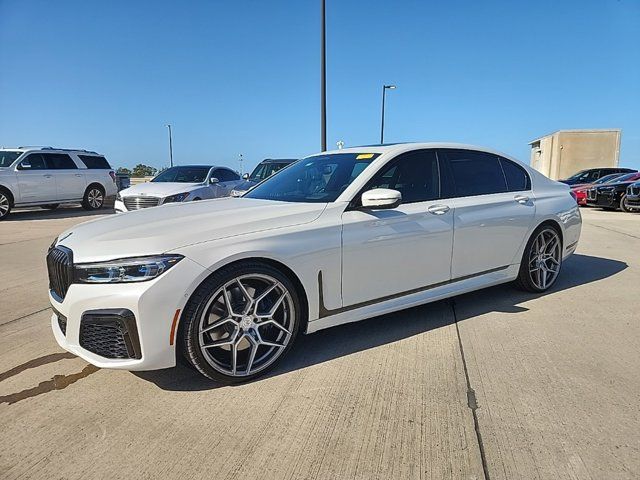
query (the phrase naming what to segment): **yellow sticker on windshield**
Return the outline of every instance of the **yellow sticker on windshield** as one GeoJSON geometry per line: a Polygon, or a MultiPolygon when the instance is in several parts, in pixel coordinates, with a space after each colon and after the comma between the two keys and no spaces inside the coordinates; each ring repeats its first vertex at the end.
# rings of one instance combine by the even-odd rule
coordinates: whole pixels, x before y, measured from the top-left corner
{"type": "Polygon", "coordinates": [[[365,159],[369,159],[373,157],[375,155],[372,153],[367,153],[365,154],[361,154],[357,155],[356,160],[365,159]]]}

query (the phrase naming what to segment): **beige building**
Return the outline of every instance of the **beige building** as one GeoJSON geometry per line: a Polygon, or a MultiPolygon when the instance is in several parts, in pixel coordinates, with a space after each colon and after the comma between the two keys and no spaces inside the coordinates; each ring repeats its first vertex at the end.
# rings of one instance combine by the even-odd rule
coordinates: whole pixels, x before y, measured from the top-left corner
{"type": "Polygon", "coordinates": [[[561,130],[539,138],[530,142],[531,148],[531,166],[550,178],[555,180],[567,178],[580,170],[599,167],[618,167],[621,133],[621,129],[585,129],[583,130],[561,130]]]}

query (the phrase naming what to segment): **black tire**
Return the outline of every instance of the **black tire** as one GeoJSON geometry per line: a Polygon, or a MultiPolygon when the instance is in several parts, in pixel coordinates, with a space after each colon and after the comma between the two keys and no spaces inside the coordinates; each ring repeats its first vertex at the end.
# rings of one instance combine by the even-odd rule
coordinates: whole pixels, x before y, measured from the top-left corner
{"type": "Polygon", "coordinates": [[[60,204],[49,204],[45,205],[42,205],[41,208],[43,209],[50,210],[54,210],[58,208],[60,204]]]}
{"type": "MultiPolygon", "coordinates": [[[[182,314],[179,331],[182,353],[189,363],[203,375],[213,380],[227,384],[246,382],[264,374],[273,369],[286,355],[293,345],[307,316],[294,283],[279,270],[267,264],[255,261],[237,263],[221,269],[213,274],[202,283],[190,298],[182,314]],[[243,324],[249,316],[233,314],[241,308],[237,298],[243,299],[243,295],[238,288],[234,295],[233,288],[239,278],[244,282],[257,281],[259,276],[276,280],[278,286],[273,288],[273,295],[281,296],[286,299],[279,302],[267,298],[255,302],[259,305],[266,301],[272,302],[266,306],[277,304],[271,314],[272,319],[276,319],[276,314],[281,316],[279,321],[283,326],[275,327],[262,320],[254,319],[256,327],[252,329],[243,324]],[[225,296],[232,305],[228,312],[221,314],[203,328],[216,328],[207,333],[201,333],[201,322],[211,321],[211,316],[227,307],[227,302],[219,302],[225,296]],[[228,340],[234,345],[216,346],[211,349],[201,343],[219,343],[228,340]],[[262,344],[265,338],[269,342],[282,345],[277,348],[262,344]],[[224,326],[212,327],[222,321],[228,322],[224,326]],[[241,342],[244,342],[250,346],[240,350],[241,342]],[[239,317],[238,322],[224,319],[232,317],[239,317]],[[235,375],[228,373],[232,366],[234,370],[238,370],[235,375]],[[256,366],[255,372],[251,373],[254,362],[256,366]],[[223,363],[229,361],[229,368],[223,363]],[[237,360],[232,364],[232,357],[237,360]],[[289,323],[285,322],[288,317],[289,323]]],[[[253,289],[254,300],[260,297],[261,291],[247,283],[245,293],[253,289]]]]}
{"type": "Polygon", "coordinates": [[[558,228],[549,224],[543,224],[534,231],[528,241],[523,253],[519,273],[517,278],[515,284],[519,289],[530,292],[538,293],[546,291],[554,284],[558,277],[561,269],[562,264],[563,246],[561,233],[558,228]],[[537,285],[530,267],[531,263],[532,253],[534,245],[541,233],[546,231],[550,231],[554,232],[558,239],[559,245],[559,257],[556,259],[558,263],[555,275],[551,282],[542,287],[537,285]]]}
{"type": "Polygon", "coordinates": [[[4,189],[5,188],[0,188],[0,221],[1,221],[7,218],[13,206],[13,202],[12,197],[9,192],[4,189]]]}
{"type": "Polygon", "coordinates": [[[103,207],[105,199],[105,192],[102,186],[96,185],[90,185],[85,192],[82,203],[82,207],[86,210],[90,211],[97,210],[103,207]]]}
{"type": "Polygon", "coordinates": [[[622,196],[619,203],[619,207],[622,212],[631,212],[632,210],[626,204],[626,197],[627,197],[626,193],[622,195],[622,196]]]}

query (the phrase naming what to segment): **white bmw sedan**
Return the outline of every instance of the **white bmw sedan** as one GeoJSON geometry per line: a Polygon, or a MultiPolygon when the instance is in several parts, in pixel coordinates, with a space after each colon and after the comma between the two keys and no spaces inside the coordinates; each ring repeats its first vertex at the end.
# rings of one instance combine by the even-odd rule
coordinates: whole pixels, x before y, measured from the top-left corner
{"type": "Polygon", "coordinates": [[[240,382],[268,372],[287,353],[299,335],[344,323],[357,321],[513,280],[526,291],[543,292],[555,284],[564,260],[575,250],[581,231],[581,215],[567,185],[557,183],[515,160],[492,150],[456,144],[423,143],[346,149],[318,154],[298,161],[262,183],[242,197],[170,205],[92,221],[65,232],[54,242],[47,256],[53,333],[60,346],[100,367],[139,370],[172,367],[180,354],[206,377],[225,382],[240,382]]]}

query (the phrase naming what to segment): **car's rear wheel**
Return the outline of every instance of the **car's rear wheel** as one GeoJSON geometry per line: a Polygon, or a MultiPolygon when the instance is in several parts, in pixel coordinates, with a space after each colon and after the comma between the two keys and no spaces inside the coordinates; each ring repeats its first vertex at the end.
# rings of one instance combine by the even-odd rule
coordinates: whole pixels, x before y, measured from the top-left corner
{"type": "Polygon", "coordinates": [[[226,383],[235,383],[249,380],[267,372],[289,351],[298,334],[303,314],[299,297],[295,287],[289,278],[277,269],[266,264],[252,262],[236,264],[215,273],[200,286],[189,301],[183,313],[181,330],[185,356],[196,369],[209,378],[226,383]]]}
{"type": "Polygon", "coordinates": [[[0,220],[5,219],[9,214],[11,210],[12,206],[11,199],[7,193],[0,188],[0,220]]]}
{"type": "Polygon", "coordinates": [[[58,208],[60,204],[48,204],[46,205],[42,205],[41,208],[49,210],[54,210],[58,208]]]}
{"type": "Polygon", "coordinates": [[[85,210],[97,210],[101,208],[104,204],[104,198],[105,194],[102,188],[95,185],[91,185],[86,191],[83,200],[82,205],[85,210]]]}
{"type": "Polygon", "coordinates": [[[542,292],[548,289],[554,284],[558,277],[562,263],[562,241],[559,233],[556,228],[549,225],[543,225],[536,230],[531,237],[526,245],[521,264],[519,274],[516,283],[522,289],[533,292],[542,292]]]}

